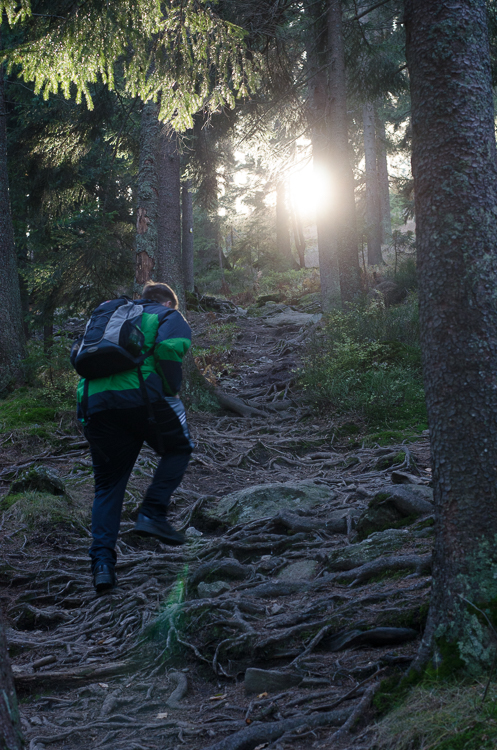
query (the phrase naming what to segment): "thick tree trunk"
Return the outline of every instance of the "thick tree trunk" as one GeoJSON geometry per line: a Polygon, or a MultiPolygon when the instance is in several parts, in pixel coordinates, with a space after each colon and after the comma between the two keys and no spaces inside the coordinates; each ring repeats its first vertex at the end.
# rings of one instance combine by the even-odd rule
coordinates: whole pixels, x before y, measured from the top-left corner
{"type": "Polygon", "coordinates": [[[3,750],[21,750],[23,746],[15,689],[7,649],[4,626],[0,620],[0,748],[3,750]]]}
{"type": "Polygon", "coordinates": [[[276,187],[276,228],[277,250],[280,257],[282,257],[290,269],[293,265],[291,246],[289,220],[289,215],[286,201],[287,197],[286,187],[284,182],[279,182],[276,187]]]}
{"type": "MultiPolygon", "coordinates": [[[[333,220],[333,211],[330,205],[331,201],[321,197],[317,204],[316,217],[320,279],[322,308],[325,313],[341,306],[341,290],[338,257],[338,248],[337,237],[333,220]]],[[[317,185],[323,185],[323,176],[325,176],[324,183],[329,182],[329,167],[328,150],[323,142],[324,138],[316,127],[311,134],[313,157],[313,167],[317,185]]]]}
{"type": "Polygon", "coordinates": [[[380,193],[377,162],[374,107],[372,102],[366,102],[363,106],[364,145],[365,161],[366,186],[365,217],[367,242],[368,260],[369,266],[382,264],[383,260],[381,252],[380,193]]]}
{"type": "Polygon", "coordinates": [[[392,230],[391,225],[391,217],[390,194],[387,155],[387,151],[386,146],[387,142],[384,121],[376,111],[375,116],[376,142],[377,170],[379,185],[381,228],[381,243],[385,244],[391,241],[392,230]]]}
{"type": "Polygon", "coordinates": [[[139,295],[142,286],[149,280],[158,280],[156,262],[158,234],[159,190],[160,124],[158,120],[159,105],[153,102],[146,102],[143,107],[140,129],[140,150],[139,161],[137,213],[136,225],[137,229],[136,246],[136,272],[135,276],[136,288],[135,292],[139,295]]]}
{"type": "Polygon", "coordinates": [[[328,77],[330,101],[329,114],[331,174],[333,190],[333,197],[331,217],[334,234],[336,238],[342,303],[353,301],[360,293],[360,276],[356,228],[354,186],[353,174],[349,158],[345,61],[342,22],[342,0],[328,0],[327,28],[328,32],[328,77]]]}
{"type": "Polygon", "coordinates": [[[4,68],[0,65],[0,395],[11,382],[21,378],[21,361],[24,355],[24,334],[19,282],[15,251],[11,211],[10,205],[7,163],[6,111],[4,95],[4,68]]]}
{"type": "Polygon", "coordinates": [[[193,231],[193,207],[191,191],[191,181],[187,180],[182,186],[182,258],[183,278],[185,291],[194,292],[194,254],[193,231]]]}
{"type": "Polygon", "coordinates": [[[497,286],[497,168],[486,0],[406,0],[407,57],[411,82],[413,141],[412,163],[414,179],[420,298],[421,341],[431,442],[436,512],[436,534],[431,605],[418,665],[424,661],[434,647],[443,657],[458,657],[470,672],[489,665],[495,650],[486,619],[467,602],[471,602],[495,621],[497,593],[497,312],[495,293],[497,286]]]}
{"type": "Polygon", "coordinates": [[[177,136],[174,132],[163,132],[160,137],[159,186],[158,243],[156,270],[157,280],[169,284],[176,292],[180,301],[180,305],[184,310],[184,293],[181,248],[181,212],[180,159],[177,136]]]}
{"type": "MultiPolygon", "coordinates": [[[[319,51],[324,45],[323,25],[319,20],[319,8],[313,0],[307,0],[306,10],[309,20],[306,47],[309,81],[309,93],[307,111],[312,144],[313,166],[316,183],[326,189],[326,184],[330,184],[329,163],[329,133],[327,129],[327,115],[328,101],[327,78],[319,51]]],[[[322,308],[325,313],[341,306],[340,282],[337,251],[337,243],[332,218],[332,204],[333,196],[330,188],[327,194],[319,196],[316,209],[316,219],[322,308]]]]}

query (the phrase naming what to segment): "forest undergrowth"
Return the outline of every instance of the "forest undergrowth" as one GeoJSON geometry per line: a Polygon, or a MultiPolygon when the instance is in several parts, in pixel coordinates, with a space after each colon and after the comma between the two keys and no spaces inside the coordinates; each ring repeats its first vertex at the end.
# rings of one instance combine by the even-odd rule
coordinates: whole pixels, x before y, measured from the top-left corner
{"type": "Polygon", "coordinates": [[[493,681],[484,700],[485,682],[445,681],[432,673],[408,691],[397,687],[415,654],[424,625],[429,597],[433,522],[429,444],[422,402],[415,299],[388,310],[378,303],[320,319],[314,294],[309,292],[295,305],[268,300],[245,310],[190,312],[197,364],[212,381],[253,410],[248,418],[226,411],[191,411],[189,424],[197,446],[184,481],[174,497],[170,520],[187,534],[187,544],[178,550],[131,534],[139,503],[157,460],[149,448],[142,450],[127,490],[118,549],[118,587],[112,595],[97,597],[91,584],[88,555],[92,481],[88,447],[75,422],[71,401],[74,378],[68,369],[56,366],[64,341],[27,385],[0,402],[0,536],[3,553],[0,570],[0,592],[26,740],[30,750],[99,748],[132,750],[187,747],[193,750],[303,750],[312,747],[465,750],[494,747],[497,730],[493,681]]]}

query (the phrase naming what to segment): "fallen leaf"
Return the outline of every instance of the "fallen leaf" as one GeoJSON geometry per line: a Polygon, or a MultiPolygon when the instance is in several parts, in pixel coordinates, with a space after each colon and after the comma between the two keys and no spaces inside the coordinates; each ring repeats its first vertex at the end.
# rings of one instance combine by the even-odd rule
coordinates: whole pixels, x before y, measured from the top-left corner
{"type": "Polygon", "coordinates": [[[214,701],[218,701],[223,699],[227,697],[227,694],[219,694],[210,697],[209,700],[214,701]]]}
{"type": "Polygon", "coordinates": [[[259,699],[260,699],[264,698],[268,696],[268,693],[266,692],[264,692],[260,694],[256,697],[259,699]]]}
{"type": "Polygon", "coordinates": [[[109,687],[108,684],[104,683],[98,683],[101,688],[107,689],[109,687]]]}
{"type": "Polygon", "coordinates": [[[255,747],[254,750],[263,750],[263,748],[267,747],[269,743],[267,742],[265,742],[255,747]]]}
{"type": "Polygon", "coordinates": [[[168,713],[166,712],[162,713],[158,713],[156,717],[156,719],[164,719],[168,717],[168,713]]]}

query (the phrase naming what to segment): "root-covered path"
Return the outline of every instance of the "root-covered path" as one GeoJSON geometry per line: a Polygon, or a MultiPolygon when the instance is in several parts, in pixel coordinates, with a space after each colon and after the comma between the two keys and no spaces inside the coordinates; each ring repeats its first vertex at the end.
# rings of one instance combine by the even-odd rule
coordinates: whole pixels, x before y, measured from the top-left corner
{"type": "MultiPolygon", "coordinates": [[[[296,320],[275,325],[276,315],[287,311],[273,309],[270,318],[252,319],[237,315],[196,314],[194,321],[198,339],[208,341],[213,325],[230,324],[233,340],[221,384],[227,394],[243,399],[255,416],[193,414],[189,423],[198,448],[172,506],[171,523],[187,532],[187,545],[174,549],[132,536],[133,518],[156,460],[150,449],[143,449],[128,487],[118,548],[118,587],[111,595],[95,596],[89,573],[89,516],[92,486],[87,449],[76,436],[67,452],[48,453],[35,461],[58,471],[77,511],[71,526],[64,520],[49,527],[39,519],[35,528],[14,506],[3,515],[0,537],[3,552],[0,573],[0,594],[8,622],[8,640],[21,707],[23,729],[29,750],[103,748],[110,750],[147,750],[185,747],[194,750],[251,750],[271,748],[371,747],[371,701],[382,677],[407,667],[417,647],[428,601],[432,530],[426,506],[394,515],[388,528],[368,534],[365,512],[373,496],[385,504],[394,482],[409,488],[429,485],[427,439],[408,445],[345,448],[335,444],[332,419],[312,412],[302,401],[294,381],[308,329],[296,320]]],[[[1,468],[0,478],[11,480],[29,460],[25,455],[1,468]]]]}

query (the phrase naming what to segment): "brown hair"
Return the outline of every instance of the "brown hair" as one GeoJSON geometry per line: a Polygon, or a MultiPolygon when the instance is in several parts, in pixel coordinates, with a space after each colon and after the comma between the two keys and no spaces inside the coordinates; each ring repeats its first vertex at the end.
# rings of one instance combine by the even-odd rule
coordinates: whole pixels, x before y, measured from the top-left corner
{"type": "Polygon", "coordinates": [[[178,309],[178,298],[174,291],[167,284],[148,281],[143,288],[142,295],[144,299],[155,301],[161,304],[170,300],[174,309],[178,309]]]}

